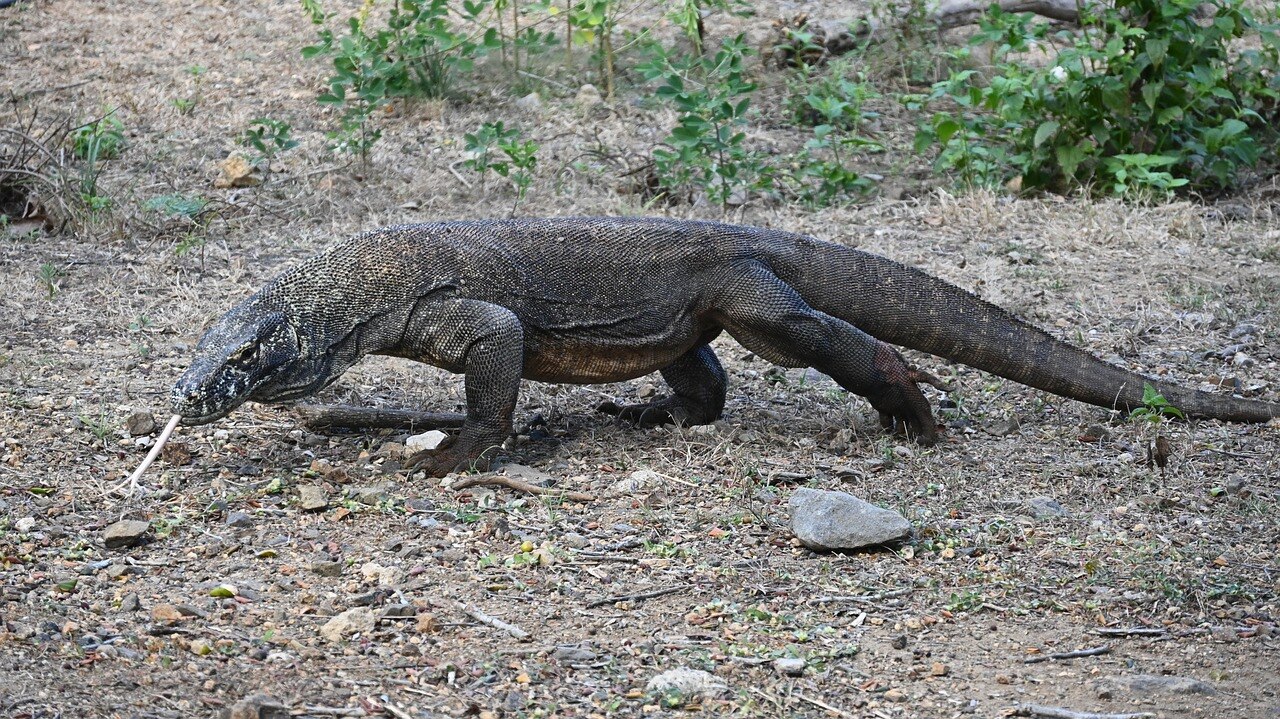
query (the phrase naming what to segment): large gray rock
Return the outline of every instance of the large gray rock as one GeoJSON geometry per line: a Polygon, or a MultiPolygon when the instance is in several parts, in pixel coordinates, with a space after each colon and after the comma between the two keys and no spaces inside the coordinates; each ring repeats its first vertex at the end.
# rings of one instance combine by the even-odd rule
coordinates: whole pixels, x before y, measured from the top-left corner
{"type": "Polygon", "coordinates": [[[1094,683],[1095,690],[1100,698],[1109,699],[1119,694],[1132,695],[1143,695],[1157,693],[1213,695],[1217,693],[1215,688],[1207,683],[1193,678],[1163,675],[1139,675],[1105,677],[1094,683]]]}
{"type": "Polygon", "coordinates": [[[814,550],[849,550],[897,541],[909,536],[912,527],[904,517],[896,512],[875,506],[847,493],[800,488],[794,491],[790,498],[793,534],[807,547],[814,550]]]}

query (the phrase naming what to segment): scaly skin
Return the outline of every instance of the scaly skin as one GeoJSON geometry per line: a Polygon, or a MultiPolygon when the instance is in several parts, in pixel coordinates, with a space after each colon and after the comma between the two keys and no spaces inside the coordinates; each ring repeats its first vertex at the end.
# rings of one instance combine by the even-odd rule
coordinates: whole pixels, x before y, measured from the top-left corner
{"type": "Polygon", "coordinates": [[[675,394],[643,406],[604,408],[636,422],[701,424],[717,420],[725,404],[726,376],[708,343],[724,330],[750,350],[779,365],[816,367],[848,390],[868,398],[885,423],[928,445],[937,440],[937,425],[917,383],[937,381],[909,367],[889,342],[928,352],[1072,399],[1126,411],[1142,406],[1143,384],[1149,382],[1186,415],[1258,423],[1280,415],[1278,404],[1200,392],[1144,378],[1073,347],[948,283],[882,257],[787,232],[706,222],[620,218],[573,218],[443,223],[386,228],[348,240],[286,272],[222,317],[199,342],[196,359],[172,391],[175,410],[189,425],[217,420],[245,401],[276,402],[300,398],[325,387],[366,354],[395,354],[466,374],[467,415],[461,433],[445,447],[410,459],[433,476],[486,463],[510,433],[520,379],[581,383],[620,381],[659,370],[675,394]]]}

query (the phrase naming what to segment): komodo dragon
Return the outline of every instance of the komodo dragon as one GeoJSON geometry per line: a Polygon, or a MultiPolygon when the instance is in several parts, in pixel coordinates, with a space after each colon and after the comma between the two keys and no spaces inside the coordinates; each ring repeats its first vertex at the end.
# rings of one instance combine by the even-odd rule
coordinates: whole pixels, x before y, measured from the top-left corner
{"type": "Polygon", "coordinates": [[[937,380],[910,367],[889,342],[945,357],[1055,394],[1095,405],[1126,410],[1142,406],[1145,381],[1188,415],[1257,423],[1280,415],[1280,404],[1201,392],[1155,381],[1105,362],[936,277],[872,254],[783,231],[715,223],[652,218],[571,218],[460,222],[397,226],[352,238],[284,273],[220,318],[198,343],[196,359],[171,391],[174,408],[184,424],[202,424],[221,418],[245,401],[283,402],[316,393],[367,354],[393,354],[465,374],[466,414],[460,434],[441,449],[414,454],[407,463],[435,476],[483,461],[509,437],[521,377],[546,382],[594,383],[620,381],[659,370],[674,394],[649,404],[613,408],[617,415],[645,424],[713,422],[721,416],[727,377],[709,343],[725,330],[749,350],[784,367],[812,366],[872,403],[885,427],[902,430],[924,445],[937,441],[937,425],[917,383],[937,380]]]}

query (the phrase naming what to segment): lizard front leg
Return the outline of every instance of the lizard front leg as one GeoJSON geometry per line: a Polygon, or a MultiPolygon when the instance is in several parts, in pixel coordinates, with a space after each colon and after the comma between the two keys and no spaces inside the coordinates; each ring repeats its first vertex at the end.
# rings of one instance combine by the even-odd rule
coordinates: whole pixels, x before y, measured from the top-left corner
{"type": "Polygon", "coordinates": [[[449,299],[416,309],[405,334],[415,332],[403,354],[449,368],[460,368],[465,374],[466,414],[460,433],[436,449],[416,453],[406,460],[406,467],[425,471],[428,476],[441,476],[457,469],[485,469],[511,432],[513,415],[523,366],[523,328],[516,314],[501,306],[475,300],[449,299]]]}

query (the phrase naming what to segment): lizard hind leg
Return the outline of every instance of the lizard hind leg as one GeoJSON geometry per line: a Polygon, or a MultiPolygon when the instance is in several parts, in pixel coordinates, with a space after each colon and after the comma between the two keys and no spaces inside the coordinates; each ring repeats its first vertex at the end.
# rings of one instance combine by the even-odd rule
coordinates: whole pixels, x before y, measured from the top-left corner
{"type": "Polygon", "coordinates": [[[881,422],[886,428],[896,429],[925,445],[935,444],[939,436],[930,406],[918,386],[919,382],[937,383],[931,375],[911,368],[894,348],[844,321],[810,307],[797,292],[762,265],[752,263],[720,286],[727,288],[717,300],[717,309],[728,332],[748,349],[778,364],[786,366],[811,366],[827,374],[848,391],[864,396],[879,413],[881,422]]]}
{"type": "Polygon", "coordinates": [[[619,405],[611,401],[600,404],[598,410],[641,426],[658,426],[666,424],[694,425],[707,424],[719,419],[723,410],[727,387],[727,376],[714,352],[708,344],[700,344],[679,357],[669,366],[661,370],[661,374],[674,393],[672,396],[641,404],[619,405]]]}

